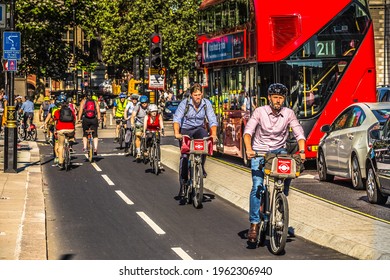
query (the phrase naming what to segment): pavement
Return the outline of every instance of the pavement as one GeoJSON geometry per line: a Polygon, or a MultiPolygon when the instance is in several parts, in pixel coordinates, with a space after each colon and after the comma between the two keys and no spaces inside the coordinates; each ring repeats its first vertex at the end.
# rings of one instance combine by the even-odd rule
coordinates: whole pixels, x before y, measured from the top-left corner
{"type": "MultiPolygon", "coordinates": [[[[0,140],[0,260],[47,260],[47,252],[45,216],[45,198],[38,146],[36,142],[22,142],[18,152],[18,168],[16,173],[4,173],[2,164],[4,151],[3,140],[0,140]]],[[[294,228],[295,236],[303,238],[325,247],[331,248],[354,258],[368,260],[390,259],[390,222],[376,220],[299,192],[294,188],[294,180],[288,197],[290,212],[290,226],[294,228]]],[[[217,159],[209,158],[206,163],[208,175],[205,181],[205,188],[216,195],[247,211],[249,207],[249,195],[251,187],[251,176],[247,170],[228,165],[217,159]]],[[[179,160],[179,149],[172,145],[162,145],[162,162],[164,166],[178,172],[179,160]]],[[[113,129],[99,130],[99,137],[112,137],[113,129]]],[[[172,134],[167,126],[167,135],[172,134]]],[[[42,139],[39,133],[37,138],[42,139]]]]}

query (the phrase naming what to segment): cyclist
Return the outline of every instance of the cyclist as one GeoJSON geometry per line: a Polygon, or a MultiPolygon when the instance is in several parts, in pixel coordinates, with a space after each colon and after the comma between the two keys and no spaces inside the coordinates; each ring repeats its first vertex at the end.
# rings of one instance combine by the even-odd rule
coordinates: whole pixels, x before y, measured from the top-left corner
{"type": "Polygon", "coordinates": [[[119,141],[119,133],[120,125],[123,118],[124,120],[124,115],[125,109],[128,103],[127,96],[124,92],[120,93],[119,98],[115,99],[113,106],[113,113],[114,117],[116,120],[116,127],[114,143],[119,141]]]}
{"type": "Polygon", "coordinates": [[[43,122],[46,118],[49,112],[49,108],[51,103],[49,97],[44,97],[44,100],[41,105],[39,111],[39,118],[40,122],[43,122]]]}
{"type": "MultiPolygon", "coordinates": [[[[143,130],[143,138],[145,138],[145,142],[146,144],[144,148],[149,149],[152,143],[152,141],[153,133],[157,131],[161,131],[161,134],[164,135],[164,126],[163,122],[162,115],[158,113],[158,109],[157,105],[151,103],[148,107],[148,113],[145,117],[144,119],[143,130]]],[[[160,159],[159,160],[158,165],[159,169],[163,169],[160,159]]],[[[157,140],[158,143],[160,143],[160,135],[157,140]]],[[[157,155],[161,155],[160,149],[157,155]]]]}
{"type": "Polygon", "coordinates": [[[103,97],[104,96],[100,96],[98,101],[99,107],[100,112],[102,117],[103,117],[103,128],[106,128],[106,113],[109,107],[108,106],[106,102],[103,97]]]}
{"type": "Polygon", "coordinates": [[[58,139],[57,143],[58,165],[61,171],[64,167],[63,148],[65,140],[65,137],[69,137],[69,142],[72,143],[74,142],[75,127],[76,115],[74,111],[70,107],[66,100],[65,96],[59,96],[57,104],[59,107],[59,109],[55,110],[53,117],[55,123],[55,127],[57,134],[58,139]]]}
{"type": "Polygon", "coordinates": [[[128,103],[125,109],[124,115],[124,119],[127,120],[127,125],[125,139],[125,155],[128,155],[129,153],[129,149],[131,141],[132,141],[131,136],[132,136],[131,121],[130,121],[132,113],[138,102],[139,96],[136,94],[132,94],[131,97],[131,102],[128,103]]]}
{"type": "MultiPolygon", "coordinates": [[[[246,149],[246,155],[251,161],[252,181],[253,185],[250,193],[249,204],[249,214],[250,228],[248,234],[248,242],[255,242],[258,234],[260,218],[259,211],[262,197],[257,195],[259,190],[266,190],[263,184],[264,176],[264,169],[259,167],[264,165],[264,157],[254,157],[256,152],[263,154],[270,152],[277,154],[287,154],[286,141],[291,128],[299,146],[300,156],[303,161],[305,160],[305,138],[303,129],[296,117],[293,110],[283,106],[289,91],[283,84],[277,83],[269,85],[268,92],[268,97],[269,105],[262,106],[255,109],[244,130],[244,141],[246,149]]],[[[285,184],[284,193],[288,196],[289,187],[291,180],[286,179],[285,184]]]]}
{"type": "MultiPolygon", "coordinates": [[[[59,95],[56,100],[52,103],[50,107],[49,112],[45,120],[45,125],[51,133],[52,136],[53,134],[54,141],[55,142],[51,144],[54,146],[54,164],[58,164],[59,159],[58,148],[58,138],[55,131],[55,125],[54,116],[56,111],[60,109],[61,105],[66,99],[67,98],[63,95],[59,95]]],[[[49,141],[53,142],[52,138],[49,141]]]]}
{"type": "Polygon", "coordinates": [[[5,94],[4,89],[1,89],[0,92],[0,132],[2,131],[2,127],[5,126],[6,122],[7,98],[5,94]]]}
{"type": "Polygon", "coordinates": [[[78,118],[79,122],[82,121],[83,135],[83,152],[87,152],[87,143],[88,139],[87,138],[88,134],[87,134],[86,130],[91,129],[93,130],[92,136],[93,136],[94,151],[94,155],[97,155],[98,141],[98,123],[100,119],[100,110],[98,110],[98,104],[96,100],[97,99],[95,95],[93,97],[91,92],[87,92],[86,98],[82,100],[80,104],[80,108],[78,114],[78,118]]]}
{"type": "MultiPolygon", "coordinates": [[[[181,101],[173,117],[173,125],[175,138],[180,140],[180,147],[182,143],[181,139],[183,134],[195,139],[201,139],[208,136],[208,132],[205,126],[205,121],[207,118],[207,125],[210,129],[211,135],[216,142],[217,136],[216,137],[218,123],[210,101],[203,98],[202,88],[200,84],[196,83],[191,88],[189,97],[181,101]]],[[[188,180],[188,154],[182,154],[180,160],[180,172],[181,176],[180,185],[179,197],[184,196],[184,190],[183,186],[188,180]]],[[[206,158],[205,154],[202,158],[202,164],[204,179],[207,175],[207,174],[204,168],[206,158]]]]}
{"type": "Polygon", "coordinates": [[[26,132],[27,129],[29,129],[30,125],[33,124],[34,114],[34,104],[30,99],[30,97],[26,96],[25,97],[25,103],[24,101],[20,109],[20,113],[23,114],[23,123],[24,131],[26,132]],[[27,124],[27,120],[29,120],[29,123],[27,127],[27,124]]]}
{"type": "Polygon", "coordinates": [[[143,126],[145,117],[147,114],[147,110],[149,102],[148,97],[144,95],[142,95],[139,100],[140,104],[136,105],[132,113],[130,121],[132,130],[133,129],[135,129],[135,134],[136,138],[135,142],[136,150],[137,156],[136,154],[136,158],[138,161],[141,157],[141,148],[140,150],[141,142],[141,138],[143,134],[143,126]]]}

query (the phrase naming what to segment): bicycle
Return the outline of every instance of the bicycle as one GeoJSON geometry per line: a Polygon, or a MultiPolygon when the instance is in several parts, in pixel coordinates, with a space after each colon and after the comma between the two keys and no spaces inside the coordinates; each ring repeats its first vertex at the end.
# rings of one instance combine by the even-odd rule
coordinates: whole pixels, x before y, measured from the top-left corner
{"type": "Polygon", "coordinates": [[[71,155],[69,139],[71,136],[72,135],[68,134],[69,133],[65,134],[65,140],[63,149],[64,149],[63,155],[64,159],[64,167],[66,171],[69,171],[71,167],[71,155]]]}
{"type": "Polygon", "coordinates": [[[136,157],[136,148],[135,143],[136,137],[135,132],[135,128],[132,128],[131,131],[131,141],[129,149],[130,155],[133,155],[131,156],[136,157]]]}
{"type": "Polygon", "coordinates": [[[124,141],[125,141],[126,128],[125,127],[126,121],[124,119],[120,119],[120,124],[119,133],[118,142],[119,140],[120,149],[122,149],[124,141]]]}
{"type": "MultiPolygon", "coordinates": [[[[270,153],[263,155],[256,153],[255,157],[259,157],[261,156],[265,158],[264,171],[264,183],[265,189],[259,190],[259,194],[262,198],[260,208],[260,217],[259,232],[257,240],[257,244],[260,246],[264,246],[267,233],[268,232],[270,239],[270,249],[273,254],[278,255],[285,251],[284,250],[287,240],[289,217],[289,210],[287,198],[283,191],[284,189],[284,181],[289,178],[292,179],[298,177],[300,173],[300,169],[301,161],[299,155],[277,154],[270,153]]],[[[263,169],[263,164],[258,167],[263,169]]]]}
{"type": "MultiPolygon", "coordinates": [[[[203,207],[203,186],[204,188],[203,179],[202,155],[212,155],[213,147],[212,149],[213,143],[212,137],[206,137],[202,139],[193,139],[187,135],[183,135],[182,141],[181,152],[183,154],[189,154],[188,169],[190,177],[186,183],[182,182],[184,189],[185,194],[183,198],[182,204],[190,204],[192,203],[195,208],[199,209],[203,207]]],[[[181,175],[179,171],[179,177],[181,180],[181,175]]]]}
{"type": "MultiPolygon", "coordinates": [[[[159,131],[154,131],[152,135],[152,143],[150,147],[149,148],[149,161],[153,171],[156,175],[158,175],[160,170],[159,166],[160,158],[160,143],[159,139],[160,135],[159,136],[159,131]]],[[[148,133],[147,131],[146,134],[148,133]]]]}
{"type": "Polygon", "coordinates": [[[87,144],[88,158],[89,162],[93,163],[93,153],[94,155],[93,147],[94,149],[93,140],[93,134],[94,130],[90,129],[89,129],[85,131],[87,134],[87,144]]]}

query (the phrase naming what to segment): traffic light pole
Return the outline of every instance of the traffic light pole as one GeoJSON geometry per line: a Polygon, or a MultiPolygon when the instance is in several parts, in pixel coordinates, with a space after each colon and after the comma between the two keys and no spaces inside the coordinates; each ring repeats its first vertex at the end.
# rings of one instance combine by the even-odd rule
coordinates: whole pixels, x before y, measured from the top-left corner
{"type": "MultiPolygon", "coordinates": [[[[4,173],[17,173],[17,126],[16,113],[14,101],[14,71],[10,71],[9,74],[10,77],[9,82],[9,97],[7,105],[7,121],[5,130],[4,147],[4,173]]],[[[15,15],[15,0],[11,0],[10,5],[10,29],[12,32],[15,28],[15,21],[14,23],[15,15]]]]}

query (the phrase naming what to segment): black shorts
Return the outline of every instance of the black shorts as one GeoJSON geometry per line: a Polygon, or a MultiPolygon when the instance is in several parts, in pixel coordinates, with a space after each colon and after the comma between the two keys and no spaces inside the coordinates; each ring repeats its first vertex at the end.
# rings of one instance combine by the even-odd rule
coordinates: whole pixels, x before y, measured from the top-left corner
{"type": "Polygon", "coordinates": [[[83,135],[83,137],[87,137],[88,135],[86,132],[86,130],[90,129],[94,130],[93,134],[93,138],[98,137],[98,120],[95,116],[95,118],[88,118],[84,117],[82,121],[83,135]]]}

